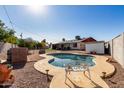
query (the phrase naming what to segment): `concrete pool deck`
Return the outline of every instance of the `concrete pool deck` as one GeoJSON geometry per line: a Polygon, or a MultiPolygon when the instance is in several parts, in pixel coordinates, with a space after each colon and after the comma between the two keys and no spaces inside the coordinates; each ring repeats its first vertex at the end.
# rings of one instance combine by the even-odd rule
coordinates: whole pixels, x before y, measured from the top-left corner
{"type": "MultiPolygon", "coordinates": [[[[39,71],[46,74],[46,70],[49,70],[48,74],[51,75],[53,75],[53,78],[50,85],[51,88],[69,88],[69,87],[73,88],[77,87],[88,88],[100,87],[107,88],[109,87],[104,81],[101,77],[103,76],[103,73],[101,72],[106,72],[106,76],[108,76],[112,75],[115,71],[115,70],[114,66],[106,62],[106,61],[108,58],[104,56],[100,55],[91,55],[94,56],[94,60],[96,65],[90,68],[91,77],[91,81],[88,77],[87,71],[85,74],[82,72],[71,72],[71,74],[68,74],[67,77],[68,77],[65,83],[65,70],[64,68],[56,67],[48,63],[48,61],[53,59],[55,57],[51,56],[50,56],[46,54],[43,54],[40,56],[45,57],[45,59],[39,61],[34,64],[34,68],[39,71]]],[[[77,53],[71,53],[74,54],[79,54],[77,53]]]]}

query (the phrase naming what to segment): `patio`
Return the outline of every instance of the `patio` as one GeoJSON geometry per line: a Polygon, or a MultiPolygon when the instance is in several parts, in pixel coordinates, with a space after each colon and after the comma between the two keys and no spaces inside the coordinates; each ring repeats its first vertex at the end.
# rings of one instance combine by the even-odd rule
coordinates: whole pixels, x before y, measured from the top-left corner
{"type": "MultiPolygon", "coordinates": [[[[57,67],[53,66],[48,63],[49,59],[50,60],[54,58],[52,56],[48,56],[45,54],[40,56],[45,57],[45,59],[39,61],[34,64],[35,69],[36,69],[41,72],[44,73],[46,73],[46,70],[49,70],[48,74],[53,75],[53,78],[50,84],[50,87],[56,87],[54,88],[59,87],[65,88],[70,87],[91,87],[89,88],[94,87],[102,87],[104,88],[109,87],[106,83],[101,77],[103,77],[104,74],[102,73],[104,72],[106,73],[106,77],[111,76],[115,71],[115,70],[114,66],[109,63],[106,62],[106,61],[108,58],[102,55],[92,55],[96,58],[94,59],[96,63],[96,65],[95,66],[90,68],[91,75],[92,81],[91,81],[87,78],[87,74],[85,75],[84,76],[83,72],[73,72],[69,75],[68,76],[68,80],[71,80],[66,82],[64,82],[65,80],[65,70],[62,68],[57,67]]],[[[84,54],[80,51],[77,51],[77,53],[76,52],[75,50],[74,53],[72,51],[68,51],[69,52],[67,53],[84,54]]],[[[57,53],[60,52],[62,51],[57,51],[57,53]]],[[[67,51],[63,51],[63,52],[67,52],[67,51]]]]}

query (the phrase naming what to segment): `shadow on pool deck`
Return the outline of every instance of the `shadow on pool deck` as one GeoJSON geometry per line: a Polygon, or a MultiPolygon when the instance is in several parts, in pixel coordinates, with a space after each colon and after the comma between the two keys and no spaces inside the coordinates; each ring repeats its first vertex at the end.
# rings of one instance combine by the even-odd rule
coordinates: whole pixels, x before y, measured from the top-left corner
{"type": "MultiPolygon", "coordinates": [[[[93,88],[104,88],[92,80],[86,75],[84,74],[86,78],[87,78],[96,86],[93,88]]],[[[68,78],[70,77],[65,77],[73,84],[74,88],[85,88],[83,87],[77,86],[76,84],[71,81],[72,80],[68,78]]],[[[66,82],[66,80],[65,83],[69,88],[73,88],[68,84],[66,82]]]]}
{"type": "Polygon", "coordinates": [[[104,88],[98,84],[91,79],[84,73],[84,76],[90,80],[96,87],[93,88],[104,88]]]}
{"type": "MultiPolygon", "coordinates": [[[[83,88],[81,87],[80,87],[75,84],[71,81],[72,80],[67,77],[68,80],[73,84],[74,88],[83,88]]],[[[72,87],[70,85],[66,83],[66,80],[65,83],[70,89],[72,87]]]]}

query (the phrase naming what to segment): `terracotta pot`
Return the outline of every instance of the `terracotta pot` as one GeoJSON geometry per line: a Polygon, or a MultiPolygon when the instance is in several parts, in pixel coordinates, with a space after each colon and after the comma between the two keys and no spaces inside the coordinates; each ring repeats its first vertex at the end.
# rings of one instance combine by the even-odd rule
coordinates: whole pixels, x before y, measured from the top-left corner
{"type": "Polygon", "coordinates": [[[7,65],[3,64],[0,64],[0,83],[2,83],[7,80],[8,80],[11,70],[12,69],[9,69],[7,65]]]}

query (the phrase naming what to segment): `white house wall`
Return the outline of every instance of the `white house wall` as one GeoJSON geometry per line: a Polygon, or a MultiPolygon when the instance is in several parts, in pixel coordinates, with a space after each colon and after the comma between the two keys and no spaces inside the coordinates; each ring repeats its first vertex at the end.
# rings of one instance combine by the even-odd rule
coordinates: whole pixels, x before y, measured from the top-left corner
{"type": "Polygon", "coordinates": [[[90,52],[94,51],[99,54],[104,54],[104,43],[87,43],[89,44],[85,44],[86,48],[86,53],[92,53],[90,52]]]}
{"type": "MultiPolygon", "coordinates": [[[[71,49],[75,49],[80,50],[85,49],[85,43],[81,42],[78,42],[77,45],[77,47],[73,47],[73,44],[75,43],[67,43],[63,44],[63,47],[67,48],[70,47],[71,49]]],[[[62,48],[62,44],[57,44],[57,48],[62,48]]]]}
{"type": "Polygon", "coordinates": [[[73,47],[73,44],[75,43],[71,43],[70,46],[71,49],[81,49],[80,45],[80,41],[78,44],[77,42],[77,47],[73,47]]]}
{"type": "Polygon", "coordinates": [[[81,50],[85,50],[85,43],[81,42],[80,44],[80,48],[81,50]]]}
{"type": "Polygon", "coordinates": [[[79,41],[77,44],[77,49],[81,49],[81,43],[79,41]]]}

